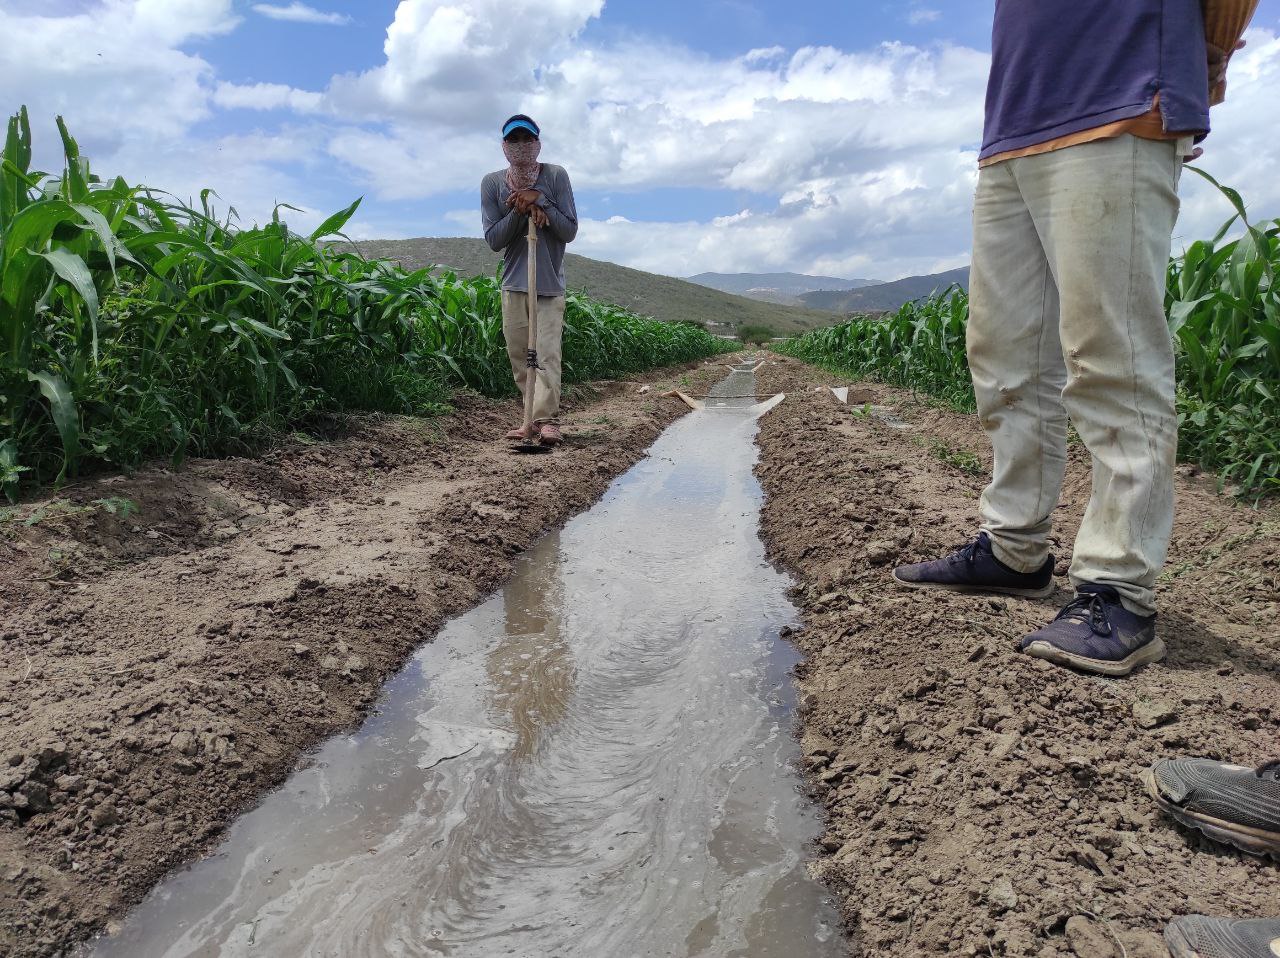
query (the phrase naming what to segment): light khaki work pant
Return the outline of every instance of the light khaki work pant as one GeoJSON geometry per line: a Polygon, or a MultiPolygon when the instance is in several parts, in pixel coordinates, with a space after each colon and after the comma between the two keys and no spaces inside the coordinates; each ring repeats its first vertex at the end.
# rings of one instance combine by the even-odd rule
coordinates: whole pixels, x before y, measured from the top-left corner
{"type": "Polygon", "coordinates": [[[1068,415],[1092,457],[1092,493],[1076,542],[1069,575],[1074,586],[1086,581],[1114,587],[1130,612],[1154,613],[1153,585],[1166,558],[1173,519],[1173,470],[1175,458],[1174,359],[1163,303],[1172,232],[1179,208],[1177,192],[1182,164],[1177,144],[1124,136],[1003,162],[980,171],[975,207],[968,354],[981,422],[994,447],[994,474],[981,499],[980,517],[999,560],[1021,572],[1039,568],[1049,553],[1048,535],[1064,477],[1068,415]]]}
{"type": "MultiPolygon", "coordinates": [[[[561,391],[563,317],[565,309],[565,296],[537,296],[538,314],[537,347],[539,367],[534,402],[534,421],[538,423],[555,423],[559,412],[561,391]]],[[[502,295],[503,330],[514,379],[523,399],[527,387],[528,309],[528,293],[503,290],[502,295]]]]}

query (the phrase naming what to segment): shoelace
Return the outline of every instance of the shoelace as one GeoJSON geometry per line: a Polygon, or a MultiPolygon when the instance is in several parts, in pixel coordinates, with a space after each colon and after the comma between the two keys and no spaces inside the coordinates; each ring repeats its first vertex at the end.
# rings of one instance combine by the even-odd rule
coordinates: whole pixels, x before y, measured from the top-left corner
{"type": "Polygon", "coordinates": [[[1255,774],[1260,779],[1265,778],[1269,773],[1274,780],[1280,781],[1280,760],[1274,760],[1263,765],[1256,770],[1255,774]]]}
{"type": "Polygon", "coordinates": [[[975,562],[979,551],[980,543],[980,539],[976,539],[962,548],[954,552],[948,557],[950,562],[954,564],[962,561],[970,565],[975,562]]]}
{"type": "Polygon", "coordinates": [[[1107,612],[1107,603],[1102,594],[1089,592],[1079,594],[1059,612],[1055,619],[1069,619],[1088,624],[1095,635],[1102,636],[1111,635],[1112,629],[1107,612]]]}

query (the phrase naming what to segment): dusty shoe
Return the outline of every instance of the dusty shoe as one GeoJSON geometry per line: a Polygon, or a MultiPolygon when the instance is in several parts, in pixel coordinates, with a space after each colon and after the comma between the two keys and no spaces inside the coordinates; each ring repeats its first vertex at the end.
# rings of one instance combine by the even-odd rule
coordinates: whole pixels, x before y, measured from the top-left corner
{"type": "Polygon", "coordinates": [[[939,589],[963,592],[995,593],[1038,598],[1048,596],[1054,590],[1053,577],[1054,560],[1051,555],[1038,571],[1031,573],[1020,573],[1000,562],[995,556],[987,534],[981,531],[974,542],[940,559],[897,567],[892,574],[896,583],[906,588],[939,589]]]}
{"type": "Polygon", "coordinates": [[[1275,958],[1280,955],[1280,919],[1233,920],[1193,915],[1174,920],[1165,928],[1164,937],[1173,958],[1275,958]]]}
{"type": "Polygon", "coordinates": [[[1280,862],[1280,761],[1269,763],[1256,770],[1206,759],[1161,760],[1142,775],[1149,792],[1162,809],[1183,825],[1200,831],[1211,839],[1229,844],[1250,853],[1268,855],[1280,862]]]}
{"type": "Polygon", "coordinates": [[[541,425],[539,436],[540,441],[543,445],[550,446],[558,446],[563,440],[563,435],[558,425],[550,423],[541,425]]]}
{"type": "Polygon", "coordinates": [[[530,432],[523,426],[510,430],[506,435],[506,439],[510,441],[526,441],[530,436],[530,432]]]}
{"type": "Polygon", "coordinates": [[[1156,616],[1139,616],[1124,608],[1116,591],[1109,587],[1085,583],[1078,587],[1076,598],[1066,605],[1049,625],[1023,638],[1020,649],[1029,655],[1096,674],[1116,677],[1128,675],[1138,666],[1163,659],[1166,650],[1155,629],[1156,616]]]}

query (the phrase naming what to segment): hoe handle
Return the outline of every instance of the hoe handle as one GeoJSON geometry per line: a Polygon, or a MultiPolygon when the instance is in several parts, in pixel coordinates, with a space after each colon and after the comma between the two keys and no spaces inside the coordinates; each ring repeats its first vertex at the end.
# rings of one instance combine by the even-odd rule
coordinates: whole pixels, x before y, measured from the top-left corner
{"type": "Polygon", "coordinates": [[[537,351],[537,328],[538,306],[537,283],[537,228],[530,214],[528,225],[528,248],[527,291],[528,315],[527,372],[525,396],[524,425],[527,436],[532,434],[533,416],[538,364],[537,351]]]}

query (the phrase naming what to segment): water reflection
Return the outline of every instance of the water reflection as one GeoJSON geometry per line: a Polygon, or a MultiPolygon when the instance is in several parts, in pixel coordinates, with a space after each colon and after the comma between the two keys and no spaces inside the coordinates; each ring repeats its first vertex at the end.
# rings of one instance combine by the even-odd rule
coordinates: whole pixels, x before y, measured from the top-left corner
{"type": "MultiPolygon", "coordinates": [[[[385,690],[380,712],[357,733],[327,742],[313,767],[298,774],[232,828],[217,855],[171,877],[129,916],[119,934],[96,945],[95,958],[185,958],[189,956],[417,958],[724,956],[825,958],[843,953],[832,912],[803,864],[818,824],[797,789],[785,674],[794,654],[777,636],[795,614],[785,599],[786,580],[768,564],[756,531],[761,492],[753,476],[755,423],[748,398],[739,409],[690,414],[664,433],[647,459],[617,482],[599,505],[526,553],[502,593],[450,623],[385,690]]],[[[753,376],[735,373],[721,391],[730,396],[753,392],[753,376]]]]}
{"type": "Polygon", "coordinates": [[[532,755],[541,734],[553,728],[566,713],[573,685],[574,669],[572,652],[561,632],[560,609],[564,600],[560,578],[560,532],[553,533],[537,552],[541,561],[527,565],[525,574],[508,584],[501,594],[505,620],[505,639],[488,654],[487,668],[494,706],[493,723],[512,729],[516,737],[511,755],[518,760],[532,755]]]}

